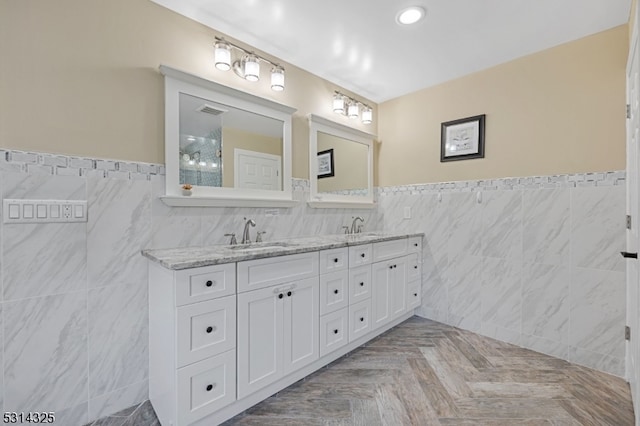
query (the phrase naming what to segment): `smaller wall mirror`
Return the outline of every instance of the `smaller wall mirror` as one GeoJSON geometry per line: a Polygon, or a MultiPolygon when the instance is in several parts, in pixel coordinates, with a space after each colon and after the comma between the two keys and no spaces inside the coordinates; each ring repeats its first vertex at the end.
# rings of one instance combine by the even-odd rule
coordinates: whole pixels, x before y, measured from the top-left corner
{"type": "Polygon", "coordinates": [[[311,207],[324,208],[370,208],[374,207],[373,190],[373,156],[372,147],[375,136],[314,115],[309,115],[310,131],[310,176],[311,192],[309,204],[311,207]]]}
{"type": "Polygon", "coordinates": [[[291,117],[295,109],[188,74],[162,65],[160,69],[165,78],[165,134],[166,196],[161,199],[167,204],[175,206],[246,206],[261,207],[294,205],[291,189],[291,117]],[[193,189],[185,194],[182,190],[183,185],[190,185],[193,189]]]}

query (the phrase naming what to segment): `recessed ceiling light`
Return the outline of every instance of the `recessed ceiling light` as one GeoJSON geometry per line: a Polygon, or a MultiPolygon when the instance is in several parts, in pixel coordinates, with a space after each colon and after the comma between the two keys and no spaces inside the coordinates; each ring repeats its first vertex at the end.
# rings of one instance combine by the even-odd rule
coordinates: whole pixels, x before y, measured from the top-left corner
{"type": "Polygon", "coordinates": [[[425,9],[419,6],[414,6],[403,9],[399,12],[396,17],[396,21],[400,24],[404,25],[408,25],[413,24],[423,19],[426,13],[425,9]]]}

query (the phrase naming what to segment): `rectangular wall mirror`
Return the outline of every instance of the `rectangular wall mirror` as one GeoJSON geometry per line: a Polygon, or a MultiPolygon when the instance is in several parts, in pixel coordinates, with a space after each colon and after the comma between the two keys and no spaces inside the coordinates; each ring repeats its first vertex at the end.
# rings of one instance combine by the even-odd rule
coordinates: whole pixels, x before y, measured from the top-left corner
{"type": "Polygon", "coordinates": [[[373,191],[373,160],[372,146],[375,136],[311,114],[309,118],[310,132],[310,166],[311,198],[309,202],[310,206],[320,208],[370,208],[374,206],[373,191]]]}
{"type": "Polygon", "coordinates": [[[295,109],[261,98],[161,65],[160,70],[165,76],[165,121],[166,196],[161,199],[169,205],[236,206],[280,206],[295,205],[291,193],[291,117],[295,109]],[[185,196],[182,191],[182,185],[192,185],[191,196],[185,196]]]}

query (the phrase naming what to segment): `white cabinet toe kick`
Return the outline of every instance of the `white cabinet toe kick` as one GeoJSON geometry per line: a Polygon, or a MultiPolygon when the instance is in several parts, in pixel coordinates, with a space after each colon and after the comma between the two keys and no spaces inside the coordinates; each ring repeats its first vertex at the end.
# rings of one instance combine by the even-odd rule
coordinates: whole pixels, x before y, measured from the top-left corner
{"type": "Polygon", "coordinates": [[[149,262],[150,368],[149,391],[150,399],[162,426],[211,425],[222,423],[349,352],[412,316],[413,310],[421,304],[422,236],[406,236],[371,243],[180,270],[167,269],[154,262],[149,262]]]}

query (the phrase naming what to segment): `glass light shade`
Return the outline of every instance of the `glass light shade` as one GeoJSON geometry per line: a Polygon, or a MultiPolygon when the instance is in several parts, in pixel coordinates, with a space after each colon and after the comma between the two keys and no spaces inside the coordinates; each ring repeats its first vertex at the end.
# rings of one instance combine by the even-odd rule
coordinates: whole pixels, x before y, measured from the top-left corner
{"type": "Polygon", "coordinates": [[[215,66],[218,70],[227,71],[231,68],[231,56],[230,45],[224,41],[217,41],[215,44],[214,54],[215,66]]]}
{"type": "Polygon", "coordinates": [[[405,25],[410,25],[415,23],[419,21],[424,17],[426,13],[425,9],[419,6],[414,6],[401,10],[396,17],[398,23],[405,25]]]}
{"type": "Polygon", "coordinates": [[[336,94],[333,99],[333,111],[336,113],[343,114],[345,109],[345,103],[344,98],[340,95],[336,94]]]}
{"type": "Polygon", "coordinates": [[[271,74],[271,89],[275,91],[284,91],[284,70],[281,66],[277,66],[272,69],[271,74]]]}
{"type": "Polygon", "coordinates": [[[362,116],[362,123],[365,124],[370,124],[372,121],[372,112],[371,108],[366,107],[363,109],[362,116]]]}
{"type": "Polygon", "coordinates": [[[259,80],[260,67],[258,59],[255,55],[249,55],[245,58],[244,65],[245,79],[249,81],[255,82],[259,80]]]}
{"type": "Polygon", "coordinates": [[[348,109],[348,117],[354,119],[358,117],[359,113],[359,107],[357,103],[353,102],[349,104],[348,109]]]}

